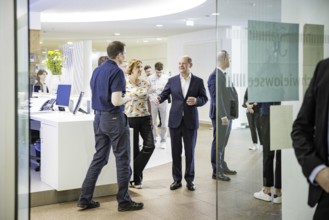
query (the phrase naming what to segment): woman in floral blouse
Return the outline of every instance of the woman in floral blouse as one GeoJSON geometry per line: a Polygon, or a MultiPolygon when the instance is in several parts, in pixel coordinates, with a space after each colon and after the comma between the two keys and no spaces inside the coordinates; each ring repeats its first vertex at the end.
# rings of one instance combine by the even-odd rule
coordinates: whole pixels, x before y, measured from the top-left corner
{"type": "Polygon", "coordinates": [[[128,118],[130,127],[134,129],[134,136],[133,140],[134,150],[134,181],[131,183],[132,187],[140,189],[142,188],[142,173],[153,152],[155,147],[154,143],[154,139],[152,131],[152,125],[151,110],[148,92],[150,85],[146,78],[142,78],[141,75],[143,68],[142,61],[134,59],[130,61],[126,70],[127,77],[126,80],[126,91],[127,95],[131,97],[130,101],[126,103],[125,108],[125,112],[128,118]],[[139,136],[140,134],[143,140],[143,145],[141,150],[139,147],[139,136]]]}

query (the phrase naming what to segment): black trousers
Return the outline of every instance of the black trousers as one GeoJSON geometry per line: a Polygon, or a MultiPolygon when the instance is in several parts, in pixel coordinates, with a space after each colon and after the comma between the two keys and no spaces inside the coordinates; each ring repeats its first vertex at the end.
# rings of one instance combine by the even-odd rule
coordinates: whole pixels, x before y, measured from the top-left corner
{"type": "Polygon", "coordinates": [[[324,192],[323,193],[319,201],[314,214],[313,219],[314,220],[328,220],[329,218],[329,194],[324,192]]]}
{"type": "Polygon", "coordinates": [[[134,166],[133,170],[134,176],[134,181],[136,185],[137,185],[141,184],[142,180],[142,173],[150,158],[155,148],[154,141],[154,139],[152,131],[152,121],[151,116],[147,116],[143,117],[130,117],[128,118],[130,127],[133,128],[134,132],[133,136],[134,156],[134,166]],[[140,134],[143,140],[143,146],[141,150],[139,147],[139,136],[140,134]]]}
{"type": "Polygon", "coordinates": [[[255,112],[251,114],[252,113],[247,112],[246,115],[247,117],[250,130],[253,143],[253,144],[257,144],[258,142],[257,133],[260,141],[260,144],[263,145],[261,138],[261,131],[260,116],[259,112],[255,112]]]}
{"type": "Polygon", "coordinates": [[[270,187],[274,186],[275,188],[280,189],[281,189],[281,150],[271,151],[270,148],[270,129],[269,116],[261,116],[261,125],[263,149],[263,186],[270,187]],[[275,158],[275,171],[274,168],[274,156],[275,158]]]}

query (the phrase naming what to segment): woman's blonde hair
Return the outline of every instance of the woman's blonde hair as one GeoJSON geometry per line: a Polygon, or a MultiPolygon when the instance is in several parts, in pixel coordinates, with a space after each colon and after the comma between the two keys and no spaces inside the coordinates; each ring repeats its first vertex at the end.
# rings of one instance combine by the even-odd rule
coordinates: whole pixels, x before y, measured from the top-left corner
{"type": "Polygon", "coordinates": [[[131,75],[134,68],[138,66],[138,64],[142,64],[142,61],[141,60],[133,59],[131,60],[130,60],[127,67],[126,72],[127,75],[131,75]]]}

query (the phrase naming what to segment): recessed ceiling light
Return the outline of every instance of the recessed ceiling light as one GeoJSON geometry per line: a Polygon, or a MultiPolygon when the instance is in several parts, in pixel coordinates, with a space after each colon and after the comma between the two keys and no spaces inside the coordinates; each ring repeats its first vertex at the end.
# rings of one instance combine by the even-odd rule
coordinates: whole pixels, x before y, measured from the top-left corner
{"type": "Polygon", "coordinates": [[[210,15],[215,16],[217,16],[221,14],[217,12],[216,12],[215,12],[210,15]]]}
{"type": "Polygon", "coordinates": [[[190,20],[186,20],[186,26],[194,26],[194,21],[190,20]]]}
{"type": "Polygon", "coordinates": [[[118,33],[115,33],[112,35],[116,36],[120,36],[122,34],[118,33]]]}
{"type": "Polygon", "coordinates": [[[161,24],[157,24],[156,27],[163,27],[163,25],[161,24]]]}
{"type": "Polygon", "coordinates": [[[148,43],[150,41],[146,40],[143,40],[144,43],[148,43]]]}
{"type": "Polygon", "coordinates": [[[43,44],[42,40],[41,42],[40,40],[40,44],[43,44]]]}
{"type": "Polygon", "coordinates": [[[73,43],[70,41],[67,42],[68,45],[72,45],[73,43]]]}
{"type": "Polygon", "coordinates": [[[161,41],[162,39],[163,38],[158,38],[155,40],[161,41]]]}
{"type": "Polygon", "coordinates": [[[159,1],[147,1],[147,4],[141,4],[137,1],[131,1],[135,3],[133,3],[128,7],[105,7],[100,10],[90,10],[72,13],[72,11],[76,10],[76,1],[65,1],[65,8],[61,8],[60,6],[54,6],[53,8],[40,13],[40,19],[41,23],[46,22],[89,22],[112,21],[116,21],[131,20],[156,17],[168,15],[186,11],[201,5],[207,1],[205,0],[169,0],[163,1],[157,0],[159,1]],[[57,11],[63,11],[60,13],[57,11]]]}

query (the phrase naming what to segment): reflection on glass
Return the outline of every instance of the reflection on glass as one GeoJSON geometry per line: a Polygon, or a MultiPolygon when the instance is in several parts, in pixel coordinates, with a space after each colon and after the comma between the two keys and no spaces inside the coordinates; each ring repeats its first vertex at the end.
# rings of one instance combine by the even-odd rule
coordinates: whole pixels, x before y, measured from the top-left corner
{"type": "Polygon", "coordinates": [[[29,132],[29,123],[28,106],[29,92],[28,63],[29,59],[28,52],[28,15],[27,0],[16,0],[17,10],[17,15],[16,46],[19,49],[16,51],[17,69],[16,75],[17,83],[16,87],[17,97],[17,124],[16,128],[17,146],[17,155],[16,159],[17,167],[17,195],[18,193],[17,202],[17,219],[29,219],[29,132]]]}
{"type": "Polygon", "coordinates": [[[283,101],[298,100],[298,35],[298,24],[291,24],[274,22],[256,21],[248,21],[248,72],[249,100],[256,102],[262,102],[283,101]]]}

